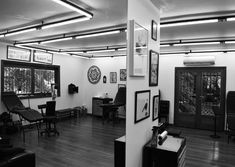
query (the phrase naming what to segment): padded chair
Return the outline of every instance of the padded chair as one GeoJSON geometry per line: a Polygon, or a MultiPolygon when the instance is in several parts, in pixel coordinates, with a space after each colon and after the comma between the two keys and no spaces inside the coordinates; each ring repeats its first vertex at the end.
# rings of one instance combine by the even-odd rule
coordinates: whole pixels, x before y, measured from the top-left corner
{"type": "Polygon", "coordinates": [[[41,136],[44,133],[46,133],[49,137],[51,133],[53,133],[57,135],[59,135],[59,131],[58,133],[56,126],[57,119],[55,109],[56,105],[56,101],[47,101],[46,104],[45,114],[44,112],[42,112],[44,123],[45,121],[46,128],[41,132],[41,136]]]}
{"type": "MultiPolygon", "coordinates": [[[[41,114],[37,111],[29,108],[27,108],[23,105],[21,101],[15,93],[16,92],[2,92],[2,101],[6,107],[9,112],[15,114],[19,115],[20,119],[21,123],[22,122],[25,120],[32,124],[36,123],[37,129],[39,135],[39,125],[43,118],[41,114]]],[[[23,132],[23,140],[25,143],[25,126],[22,126],[23,132]]]]}
{"type": "Polygon", "coordinates": [[[170,102],[167,100],[160,100],[160,104],[159,117],[159,121],[161,121],[161,118],[165,118],[165,122],[168,123],[169,112],[169,108],[170,102]]]}
{"type": "Polygon", "coordinates": [[[103,125],[106,118],[107,119],[111,113],[111,116],[113,124],[113,126],[118,116],[118,111],[119,107],[124,106],[125,109],[126,101],[126,87],[120,87],[118,90],[117,94],[116,94],[114,102],[105,104],[102,104],[99,106],[103,108],[102,121],[103,125]]]}

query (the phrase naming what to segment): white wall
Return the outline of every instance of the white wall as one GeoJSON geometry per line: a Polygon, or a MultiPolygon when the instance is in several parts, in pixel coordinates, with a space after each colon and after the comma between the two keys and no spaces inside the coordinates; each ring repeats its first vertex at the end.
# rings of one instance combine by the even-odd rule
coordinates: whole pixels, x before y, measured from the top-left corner
{"type": "Polygon", "coordinates": [[[102,96],[105,94],[103,93],[108,93],[108,96],[114,99],[118,89],[118,84],[126,84],[126,81],[120,81],[120,69],[126,69],[126,57],[116,57],[110,58],[105,57],[107,58],[101,58],[91,59],[87,60],[85,65],[84,68],[85,73],[84,74],[83,83],[84,87],[83,88],[84,94],[83,98],[84,100],[84,104],[82,105],[86,105],[88,109],[88,113],[92,113],[92,97],[97,96],[102,96]],[[95,65],[99,67],[101,71],[101,77],[100,81],[96,84],[92,84],[88,81],[87,77],[87,73],[88,69],[93,65],[95,65]],[[117,83],[110,83],[110,72],[117,72],[117,83]],[[106,84],[103,83],[103,76],[106,76],[107,80],[106,84]]]}
{"type": "MultiPolygon", "coordinates": [[[[151,138],[152,132],[151,130],[153,125],[157,125],[158,121],[152,121],[152,98],[154,95],[158,95],[158,87],[149,87],[149,77],[148,73],[149,65],[146,63],[147,73],[145,77],[127,77],[127,100],[126,123],[126,167],[142,167],[142,151],[143,147],[151,138]],[[151,90],[150,109],[150,117],[142,121],[135,124],[134,122],[135,92],[141,90],[151,90]]],[[[151,38],[151,21],[154,20],[159,24],[160,20],[159,15],[159,10],[148,0],[128,0],[128,20],[135,20],[139,24],[148,30],[148,50],[152,49],[159,52],[159,35],[157,41],[153,41],[151,38]]],[[[129,55],[127,61],[128,73],[129,71],[129,55]]],[[[159,34],[159,28],[157,33],[159,34]]]]}
{"type": "MultiPolygon", "coordinates": [[[[70,83],[74,83],[76,85],[81,86],[83,81],[84,71],[84,65],[87,60],[85,59],[70,56],[57,54],[59,55],[54,55],[53,60],[53,65],[60,65],[60,76],[61,92],[61,96],[56,98],[56,109],[60,109],[73,107],[82,105],[84,103],[84,99],[82,97],[83,93],[82,88],[78,94],[70,95],[68,93],[68,86],[70,83]]],[[[38,98],[36,99],[30,99],[30,104],[31,108],[38,110],[36,105],[43,104],[47,101],[52,99],[50,98],[38,98]]],[[[6,59],[7,45],[2,43],[0,43],[0,57],[1,61],[6,59]]],[[[2,112],[7,111],[6,110],[5,106],[4,106],[1,101],[0,107],[1,111],[2,112]]],[[[28,100],[22,100],[23,104],[28,107],[28,100]]]]}
{"type": "MultiPolygon", "coordinates": [[[[183,63],[183,59],[184,55],[162,55],[161,57],[160,55],[159,66],[159,88],[161,92],[161,98],[166,100],[170,100],[170,112],[169,121],[170,123],[174,123],[174,98],[175,78],[175,67],[184,67],[183,63]]],[[[234,67],[235,57],[235,53],[214,53],[209,55],[214,55],[216,58],[214,67],[215,66],[225,66],[227,67],[226,72],[227,75],[226,80],[226,92],[230,91],[231,90],[235,90],[235,71],[234,67]]]]}

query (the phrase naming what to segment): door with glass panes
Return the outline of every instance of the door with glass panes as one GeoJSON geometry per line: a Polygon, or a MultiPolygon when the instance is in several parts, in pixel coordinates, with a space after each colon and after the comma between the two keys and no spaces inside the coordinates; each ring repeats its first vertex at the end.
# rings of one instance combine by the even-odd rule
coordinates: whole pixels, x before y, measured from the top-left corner
{"type": "Polygon", "coordinates": [[[176,126],[180,126],[193,128],[214,130],[214,114],[212,108],[213,105],[218,105],[220,109],[218,114],[216,126],[217,126],[217,130],[224,130],[225,104],[226,76],[226,67],[177,67],[175,70],[175,107],[174,122],[176,126]]]}

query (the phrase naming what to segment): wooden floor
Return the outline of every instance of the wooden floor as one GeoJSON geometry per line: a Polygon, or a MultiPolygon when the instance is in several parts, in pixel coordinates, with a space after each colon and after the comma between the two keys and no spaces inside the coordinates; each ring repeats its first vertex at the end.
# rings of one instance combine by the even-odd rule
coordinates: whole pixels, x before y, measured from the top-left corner
{"type": "MultiPolygon", "coordinates": [[[[93,119],[89,116],[81,119],[75,119],[60,121],[58,124],[58,129],[60,132],[60,136],[47,137],[43,136],[38,138],[36,130],[26,133],[26,141],[23,145],[21,134],[16,134],[11,136],[14,145],[18,146],[22,146],[36,153],[36,159],[37,167],[113,167],[114,156],[113,152],[114,148],[114,139],[115,139],[125,134],[125,123],[122,122],[113,128],[112,123],[103,125],[101,120],[97,118],[93,119]]],[[[217,133],[222,137],[219,139],[213,139],[208,136],[213,133],[209,131],[182,128],[176,128],[182,130],[182,136],[186,137],[187,142],[186,163],[186,167],[235,167],[235,141],[232,141],[227,145],[227,136],[223,133],[217,133]]]]}

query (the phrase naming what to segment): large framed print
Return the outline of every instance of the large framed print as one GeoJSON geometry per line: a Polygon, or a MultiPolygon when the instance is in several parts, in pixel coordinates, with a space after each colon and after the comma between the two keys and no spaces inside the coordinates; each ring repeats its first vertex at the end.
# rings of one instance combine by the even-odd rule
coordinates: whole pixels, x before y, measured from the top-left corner
{"type": "Polygon", "coordinates": [[[33,61],[36,62],[48,64],[52,64],[53,62],[53,54],[51,53],[39,51],[35,50],[33,54],[33,61]]]}
{"type": "Polygon", "coordinates": [[[30,62],[31,58],[31,50],[23,48],[15,47],[11,46],[7,46],[7,59],[15,60],[24,61],[30,62]]]}
{"type": "Polygon", "coordinates": [[[147,64],[148,46],[148,30],[143,27],[137,23],[133,20],[132,19],[129,23],[129,42],[128,46],[129,52],[129,56],[130,58],[129,63],[130,68],[129,73],[130,76],[139,76],[141,77],[146,75],[147,69],[147,64]]]}
{"type": "Polygon", "coordinates": [[[159,110],[160,106],[160,96],[159,95],[155,95],[154,97],[153,95],[153,106],[152,119],[153,121],[157,119],[158,117],[159,110]]]}
{"type": "Polygon", "coordinates": [[[88,80],[89,82],[93,84],[97,84],[100,80],[101,76],[101,70],[99,69],[100,68],[94,65],[92,65],[88,70],[87,74],[88,80]]]}
{"type": "Polygon", "coordinates": [[[142,91],[136,91],[135,94],[135,117],[134,122],[137,123],[149,117],[150,115],[150,90],[144,90],[142,91]]]}
{"type": "Polygon", "coordinates": [[[158,77],[159,61],[159,53],[152,50],[150,50],[149,66],[149,86],[157,86],[158,84],[158,77]]]}

